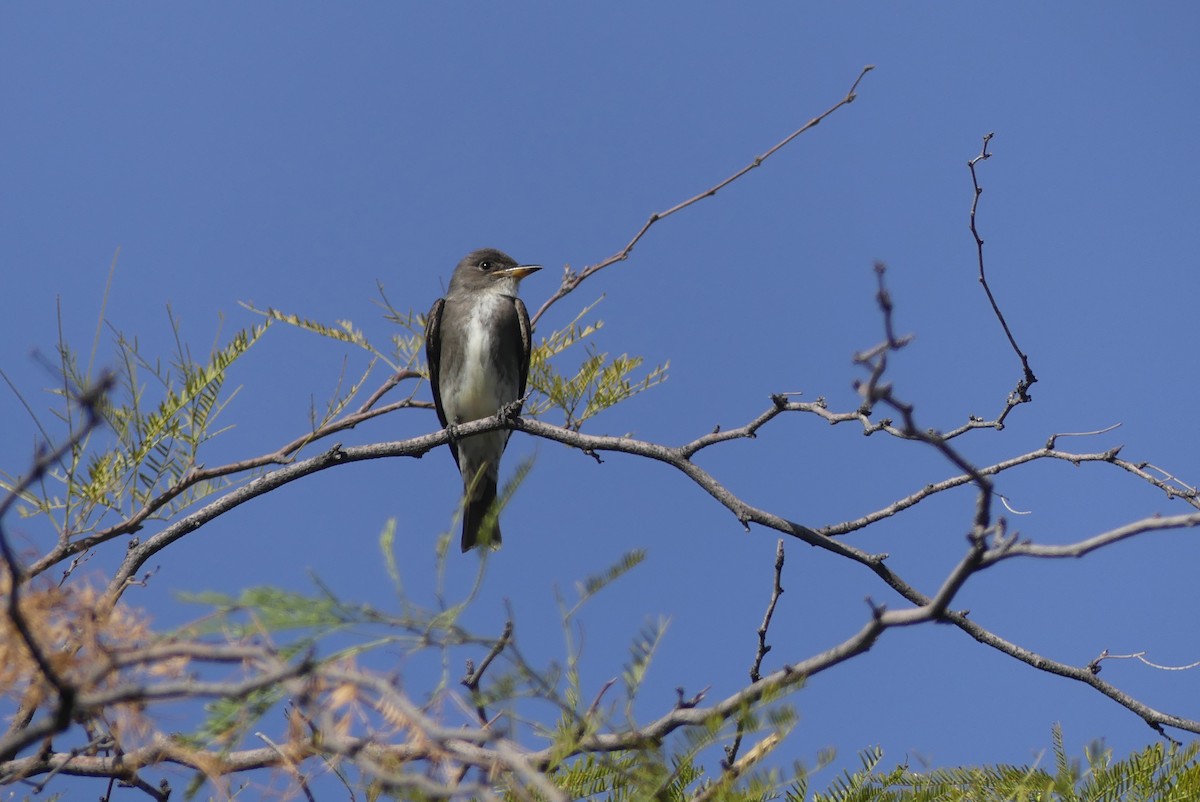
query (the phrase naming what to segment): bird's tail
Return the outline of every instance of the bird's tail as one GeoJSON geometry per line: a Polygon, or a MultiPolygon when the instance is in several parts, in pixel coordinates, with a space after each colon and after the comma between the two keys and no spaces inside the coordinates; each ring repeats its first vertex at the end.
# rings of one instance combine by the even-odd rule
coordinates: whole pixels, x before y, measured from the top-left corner
{"type": "Polygon", "coordinates": [[[492,549],[499,548],[501,541],[498,509],[494,509],[497,495],[497,477],[492,474],[486,463],[466,486],[461,547],[464,553],[480,545],[486,545],[492,549]]]}

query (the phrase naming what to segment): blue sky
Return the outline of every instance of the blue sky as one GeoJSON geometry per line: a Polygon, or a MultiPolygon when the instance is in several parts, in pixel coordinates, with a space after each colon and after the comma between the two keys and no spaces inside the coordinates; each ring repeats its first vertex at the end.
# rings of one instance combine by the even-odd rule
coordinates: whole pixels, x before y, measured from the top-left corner
{"type": "MultiPolygon", "coordinates": [[[[107,318],[151,353],[171,354],[168,303],[196,352],[255,319],[239,300],[328,321],[349,319],[381,344],[393,333],[375,303],[377,280],[397,307],[426,311],[463,253],[489,245],[547,267],[522,287],[531,308],[551,294],[563,264],[579,268],[615,253],[650,215],[711,186],[843,96],[864,64],[874,64],[855,101],[721,194],[655,226],[629,259],[591,279],[541,321],[544,334],[602,296],[600,349],[671,362],[669,382],[592,421],[585,429],[675,444],[753,419],[782,390],[854,408],[852,353],[881,339],[871,263],[886,261],[899,330],[917,335],[889,374],[924,426],[950,429],[972,414],[994,417],[1021,372],[976,281],[967,161],[994,130],[979,218],[993,288],[1040,380],[1004,432],[977,431],[963,446],[980,463],[1038,448],[1052,432],[1121,429],[1064,445],[1092,452],[1117,445],[1194,483],[1200,478],[1194,425],[1197,167],[1191,138],[1200,125],[1198,11],[1189,4],[780,4],[355,4],[0,6],[0,240],[7,305],[0,323],[0,367],[41,411],[62,307],[64,335],[83,349],[90,344],[110,263],[121,248],[107,318]]],[[[776,534],[742,527],[701,490],[665,466],[612,454],[602,465],[556,444],[514,436],[506,463],[536,454],[535,469],[505,513],[505,548],[492,560],[473,624],[498,633],[509,598],[526,648],[547,658],[561,653],[554,594],[639,547],[650,556],[587,611],[585,677],[595,690],[618,671],[643,620],[667,614],[672,625],[643,702],[647,713],[669,706],[677,685],[722,696],[743,683],[768,593],[776,534]]],[[[1017,664],[947,626],[890,632],[870,653],[814,681],[793,700],[803,720],[780,755],[805,760],[831,745],[844,757],[878,742],[889,759],[953,763],[1033,760],[1061,721],[1071,750],[1102,736],[1121,753],[1154,737],[1132,714],[1088,689],[1017,664]]],[[[413,596],[432,592],[432,541],[450,524],[459,482],[447,453],[332,470],[246,506],[162,554],[151,586],[126,595],[168,625],[198,613],[172,602],[173,592],[270,584],[304,590],[312,570],[340,594],[385,606],[392,596],[376,540],[385,519],[397,517],[399,558],[413,596]]],[[[1011,562],[971,581],[957,605],[1002,636],[1082,666],[1106,648],[1177,665],[1197,661],[1194,533],[1150,535],[1074,563],[1011,562]]],[[[775,420],[756,440],[721,445],[697,460],[749,502],[814,527],[858,516],[954,472],[934,452],[795,415],[775,420]]],[[[212,444],[210,463],[267,452],[305,430],[310,402],[329,396],[350,350],[280,326],[232,374],[243,388],[226,415],[238,427],[212,444]]],[[[1181,504],[1105,466],[1034,465],[998,483],[1022,515],[1012,523],[1035,542],[1066,543],[1181,504]]],[[[806,657],[851,635],[869,615],[863,599],[900,604],[868,571],[792,542],[767,667],[806,657]]],[[[974,495],[941,497],[850,539],[855,546],[892,553],[892,567],[930,593],[963,551],[974,495]]],[[[1131,662],[1106,665],[1104,676],[1148,703],[1189,717],[1200,680],[1196,672],[1157,672],[1131,662]]],[[[0,466],[20,470],[36,432],[15,396],[0,393],[0,466]]],[[[347,434],[347,444],[402,439],[436,429],[433,413],[397,413],[347,434]]],[[[450,587],[468,583],[475,559],[454,557],[450,587]]]]}

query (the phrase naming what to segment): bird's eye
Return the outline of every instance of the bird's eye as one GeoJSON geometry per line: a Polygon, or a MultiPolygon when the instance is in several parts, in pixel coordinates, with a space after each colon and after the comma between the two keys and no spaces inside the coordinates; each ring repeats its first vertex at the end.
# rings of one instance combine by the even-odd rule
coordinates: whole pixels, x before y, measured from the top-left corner
{"type": "Polygon", "coordinates": [[[483,260],[478,265],[482,270],[487,271],[491,270],[493,266],[492,262],[488,260],[483,260]]]}

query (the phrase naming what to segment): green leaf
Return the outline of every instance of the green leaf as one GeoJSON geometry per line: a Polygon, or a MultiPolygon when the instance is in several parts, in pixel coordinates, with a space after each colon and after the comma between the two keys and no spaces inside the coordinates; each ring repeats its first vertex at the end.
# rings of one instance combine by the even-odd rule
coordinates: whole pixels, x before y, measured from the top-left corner
{"type": "Polygon", "coordinates": [[[665,634],[669,621],[661,616],[657,621],[645,624],[630,646],[630,659],[624,667],[622,674],[627,696],[631,702],[636,696],[645,677],[652,659],[665,634]]]}

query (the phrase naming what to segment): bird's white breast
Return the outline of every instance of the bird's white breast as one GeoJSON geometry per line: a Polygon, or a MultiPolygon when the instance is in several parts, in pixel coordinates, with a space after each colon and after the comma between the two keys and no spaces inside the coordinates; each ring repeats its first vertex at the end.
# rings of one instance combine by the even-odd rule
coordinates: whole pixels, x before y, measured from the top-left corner
{"type": "Polygon", "coordinates": [[[502,397],[496,381],[497,372],[491,362],[494,353],[493,332],[485,324],[496,305],[509,302],[503,295],[489,293],[484,302],[472,305],[472,313],[467,316],[464,334],[464,357],[462,361],[462,374],[457,378],[462,384],[461,393],[456,396],[454,408],[446,407],[447,417],[454,422],[467,422],[495,415],[501,406],[515,399],[502,397]]]}

